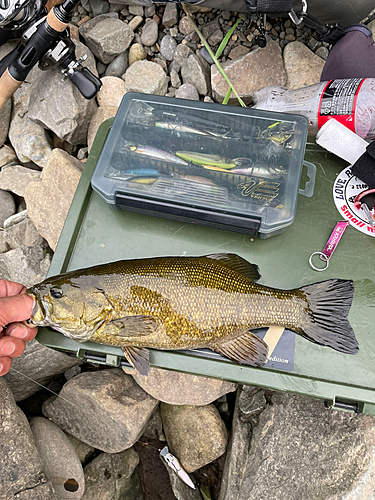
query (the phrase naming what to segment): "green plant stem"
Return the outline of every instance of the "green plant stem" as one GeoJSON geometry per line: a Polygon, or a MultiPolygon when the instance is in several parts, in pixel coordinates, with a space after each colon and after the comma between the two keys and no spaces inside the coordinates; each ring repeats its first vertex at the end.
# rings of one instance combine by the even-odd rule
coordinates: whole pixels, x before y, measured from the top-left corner
{"type": "Polygon", "coordinates": [[[201,40],[203,44],[209,53],[220,72],[228,84],[232,93],[232,90],[238,101],[242,107],[246,107],[246,105],[240,97],[233,86],[219,62],[213,53],[209,45],[192,18],[188,10],[186,5],[182,2],[182,6],[191,23],[201,40]]]}

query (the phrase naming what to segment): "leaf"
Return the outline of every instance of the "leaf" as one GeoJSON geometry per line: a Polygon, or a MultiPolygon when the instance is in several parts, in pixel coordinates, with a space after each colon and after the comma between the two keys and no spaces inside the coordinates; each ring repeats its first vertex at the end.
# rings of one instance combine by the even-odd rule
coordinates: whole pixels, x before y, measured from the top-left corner
{"type": "Polygon", "coordinates": [[[224,105],[228,104],[230,97],[232,93],[233,89],[231,86],[228,90],[228,91],[222,103],[224,105]]]}
{"type": "Polygon", "coordinates": [[[240,17],[234,25],[229,31],[224,38],[221,43],[215,55],[215,57],[218,59],[220,57],[226,46],[229,41],[230,38],[235,30],[242,19],[242,17],[240,17]]]}

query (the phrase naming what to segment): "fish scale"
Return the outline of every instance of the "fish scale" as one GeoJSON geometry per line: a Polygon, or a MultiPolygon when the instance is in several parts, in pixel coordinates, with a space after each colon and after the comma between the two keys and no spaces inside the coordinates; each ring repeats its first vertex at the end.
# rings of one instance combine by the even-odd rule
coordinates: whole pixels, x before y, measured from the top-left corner
{"type": "Polygon", "coordinates": [[[32,322],[38,325],[51,326],[67,336],[80,341],[89,340],[100,343],[120,346],[128,360],[143,374],[148,374],[150,348],[173,350],[178,349],[211,348],[237,362],[259,367],[267,358],[267,345],[249,330],[270,326],[283,326],[314,342],[350,354],[358,352],[358,345],[347,317],[353,296],[353,283],[349,280],[329,280],[291,290],[279,290],[254,283],[259,278],[258,267],[233,254],[214,254],[202,257],[163,257],[120,261],[71,272],[47,279],[43,282],[28,289],[27,293],[34,298],[35,304],[31,318],[32,322]]]}

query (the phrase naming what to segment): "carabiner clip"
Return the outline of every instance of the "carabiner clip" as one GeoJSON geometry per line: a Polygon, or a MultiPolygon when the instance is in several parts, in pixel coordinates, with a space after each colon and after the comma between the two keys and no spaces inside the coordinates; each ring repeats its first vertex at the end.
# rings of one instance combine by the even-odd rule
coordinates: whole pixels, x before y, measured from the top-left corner
{"type": "Polygon", "coordinates": [[[289,16],[292,21],[295,25],[298,25],[302,23],[304,19],[303,18],[303,14],[306,14],[307,10],[307,0],[301,0],[302,2],[302,9],[300,17],[297,17],[297,15],[293,8],[292,8],[290,14],[289,12],[289,16]]]}

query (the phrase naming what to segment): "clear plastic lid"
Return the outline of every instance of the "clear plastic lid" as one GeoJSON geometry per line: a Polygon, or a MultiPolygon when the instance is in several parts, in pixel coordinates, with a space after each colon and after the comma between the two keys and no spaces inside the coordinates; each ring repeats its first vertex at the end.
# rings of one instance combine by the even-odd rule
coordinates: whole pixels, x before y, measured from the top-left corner
{"type": "Polygon", "coordinates": [[[92,186],[109,204],[115,204],[117,195],[128,194],[145,199],[171,203],[183,207],[198,207],[217,213],[240,215],[244,217],[257,217],[261,220],[260,232],[271,232],[289,224],[294,220],[308,127],[308,120],[302,116],[257,110],[141,94],[129,93],[124,96],[98,161],[92,180],[92,186]]]}

